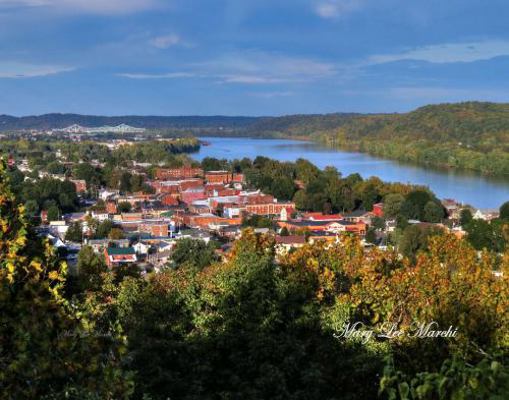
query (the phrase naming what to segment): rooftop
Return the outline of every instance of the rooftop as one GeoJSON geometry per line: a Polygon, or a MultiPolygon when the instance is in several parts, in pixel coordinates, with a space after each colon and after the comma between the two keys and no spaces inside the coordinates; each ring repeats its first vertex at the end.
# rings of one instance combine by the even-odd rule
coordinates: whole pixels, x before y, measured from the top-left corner
{"type": "Polygon", "coordinates": [[[135,251],[133,247],[118,248],[116,247],[109,247],[107,250],[107,254],[110,255],[134,255],[135,253],[135,251]]]}

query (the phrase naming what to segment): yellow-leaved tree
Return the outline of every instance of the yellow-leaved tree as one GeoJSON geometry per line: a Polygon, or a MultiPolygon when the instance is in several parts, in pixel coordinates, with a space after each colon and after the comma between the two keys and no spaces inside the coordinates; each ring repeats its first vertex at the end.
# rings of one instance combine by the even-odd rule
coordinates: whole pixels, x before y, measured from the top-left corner
{"type": "Polygon", "coordinates": [[[64,298],[63,291],[66,280],[66,265],[58,261],[51,245],[32,234],[24,212],[24,206],[17,203],[8,183],[5,163],[0,160],[0,399],[74,398],[97,399],[127,398],[131,390],[130,376],[121,370],[123,346],[122,338],[114,328],[101,332],[97,330],[90,311],[64,298]]]}

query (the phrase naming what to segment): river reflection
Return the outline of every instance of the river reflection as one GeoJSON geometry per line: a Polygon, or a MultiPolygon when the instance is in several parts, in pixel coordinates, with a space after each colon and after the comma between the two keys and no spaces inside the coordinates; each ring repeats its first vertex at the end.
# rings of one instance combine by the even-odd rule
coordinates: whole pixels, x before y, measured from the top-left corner
{"type": "Polygon", "coordinates": [[[196,160],[201,160],[205,157],[210,157],[232,159],[240,159],[246,157],[253,159],[259,155],[284,161],[293,161],[299,158],[307,159],[321,168],[331,165],[337,168],[344,176],[354,173],[359,173],[362,177],[377,176],[386,181],[411,183],[429,186],[440,198],[453,198],[459,201],[481,208],[498,208],[501,204],[509,199],[509,179],[486,177],[473,173],[421,167],[375,157],[360,153],[340,151],[309,142],[279,139],[226,138],[208,137],[204,139],[211,145],[201,147],[200,151],[192,155],[196,160]]]}

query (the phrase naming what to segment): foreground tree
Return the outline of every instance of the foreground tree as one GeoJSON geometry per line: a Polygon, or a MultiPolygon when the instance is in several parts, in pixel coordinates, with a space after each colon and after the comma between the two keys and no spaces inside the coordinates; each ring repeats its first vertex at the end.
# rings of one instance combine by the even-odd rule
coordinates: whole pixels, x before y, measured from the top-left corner
{"type": "Polygon", "coordinates": [[[200,270],[211,264],[218,259],[215,253],[216,248],[216,243],[211,241],[208,243],[202,240],[197,240],[190,238],[184,238],[177,241],[172,253],[170,266],[177,268],[184,266],[192,267],[200,270]]]}
{"type": "Polygon", "coordinates": [[[62,295],[66,279],[66,267],[55,259],[53,250],[48,243],[42,243],[30,235],[23,207],[16,202],[11,192],[4,171],[5,166],[1,162],[0,167],[0,398],[13,399],[65,398],[71,396],[78,398],[125,398],[131,390],[130,379],[119,368],[122,345],[115,331],[97,332],[93,320],[86,317],[87,311],[65,300],[62,295]]]}

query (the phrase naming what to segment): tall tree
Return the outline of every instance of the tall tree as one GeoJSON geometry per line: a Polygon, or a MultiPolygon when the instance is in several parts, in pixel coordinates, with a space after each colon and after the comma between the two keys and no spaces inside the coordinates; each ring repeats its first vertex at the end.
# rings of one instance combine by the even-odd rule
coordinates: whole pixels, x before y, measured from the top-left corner
{"type": "Polygon", "coordinates": [[[106,399],[125,398],[131,390],[130,379],[121,371],[119,363],[122,345],[116,332],[112,330],[101,335],[95,331],[93,320],[88,318],[90,314],[84,309],[65,300],[61,293],[66,281],[66,266],[55,259],[54,252],[48,243],[42,243],[30,235],[29,226],[24,214],[24,207],[18,204],[11,192],[3,163],[0,164],[0,398],[11,399],[25,398],[36,399],[46,396],[57,399],[71,394],[77,398],[101,397],[106,399]]]}

